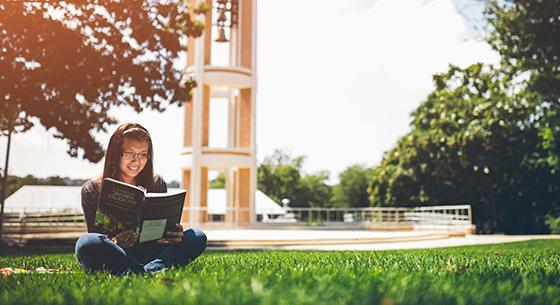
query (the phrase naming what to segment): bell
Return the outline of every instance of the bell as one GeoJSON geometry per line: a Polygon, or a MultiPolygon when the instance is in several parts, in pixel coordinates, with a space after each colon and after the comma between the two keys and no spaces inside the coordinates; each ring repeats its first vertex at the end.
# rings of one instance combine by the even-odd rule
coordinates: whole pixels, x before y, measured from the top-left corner
{"type": "Polygon", "coordinates": [[[220,11],[220,14],[217,20],[218,23],[222,23],[223,24],[226,20],[227,22],[227,17],[225,13],[225,10],[221,10],[223,11],[220,11]]]}
{"type": "Polygon", "coordinates": [[[227,37],[226,39],[225,31],[223,27],[220,27],[218,31],[218,36],[215,41],[216,42],[228,42],[227,37]]]}

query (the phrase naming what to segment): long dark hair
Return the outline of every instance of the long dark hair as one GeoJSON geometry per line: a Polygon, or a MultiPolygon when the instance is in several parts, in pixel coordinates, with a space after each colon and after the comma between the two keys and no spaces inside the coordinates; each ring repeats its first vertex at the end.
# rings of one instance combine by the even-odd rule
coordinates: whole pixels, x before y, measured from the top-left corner
{"type": "Polygon", "coordinates": [[[119,164],[122,156],[122,145],[125,139],[139,141],[148,143],[148,159],[145,166],[136,178],[136,184],[145,188],[149,191],[153,191],[154,187],[153,154],[152,140],[147,129],[139,124],[133,123],[126,123],[119,126],[110,139],[105,156],[105,160],[103,173],[101,181],[105,178],[109,177],[117,180],[121,180],[120,168],[119,164]]]}

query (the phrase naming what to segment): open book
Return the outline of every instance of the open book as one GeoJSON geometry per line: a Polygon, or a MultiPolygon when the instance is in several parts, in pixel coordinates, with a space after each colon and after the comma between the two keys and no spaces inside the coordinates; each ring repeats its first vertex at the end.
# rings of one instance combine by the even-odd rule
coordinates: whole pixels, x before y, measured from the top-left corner
{"type": "Polygon", "coordinates": [[[114,179],[109,178],[105,178],[102,185],[101,193],[95,218],[95,225],[109,234],[117,234],[126,230],[132,230],[138,233],[140,243],[159,239],[163,237],[166,231],[176,231],[176,224],[180,222],[182,212],[186,193],[184,190],[174,192],[160,193],[147,193],[142,188],[130,185],[114,179]]]}

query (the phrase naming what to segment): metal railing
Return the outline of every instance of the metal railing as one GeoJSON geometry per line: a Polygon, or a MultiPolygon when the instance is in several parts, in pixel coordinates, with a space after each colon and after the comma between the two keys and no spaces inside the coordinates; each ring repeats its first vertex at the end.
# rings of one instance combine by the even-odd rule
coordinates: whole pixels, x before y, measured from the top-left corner
{"type": "Polygon", "coordinates": [[[414,211],[408,213],[407,218],[416,223],[423,224],[446,225],[461,225],[472,224],[472,213],[470,205],[457,205],[453,206],[440,206],[418,207],[414,208],[414,211]]]}
{"type": "MultiPolygon", "coordinates": [[[[413,229],[424,228],[437,228],[472,227],[472,213],[470,205],[454,205],[452,206],[437,206],[404,208],[400,207],[344,208],[288,208],[281,210],[260,210],[255,214],[258,226],[349,226],[369,226],[382,227],[409,226],[413,229]]],[[[4,220],[4,229],[7,234],[15,234],[20,235],[42,232],[61,232],[78,231],[82,232],[86,230],[83,214],[78,212],[28,213],[6,213],[4,220]]],[[[187,215],[191,213],[198,213],[200,222],[210,226],[235,226],[241,223],[249,224],[249,208],[228,208],[222,212],[210,211],[206,208],[188,208],[183,211],[184,219],[189,219],[187,215]]]]}
{"type": "Polygon", "coordinates": [[[290,208],[286,209],[286,214],[265,218],[261,221],[264,223],[285,223],[308,224],[320,224],[331,225],[342,224],[371,225],[436,225],[457,226],[472,225],[472,214],[470,205],[455,205],[453,206],[434,206],[424,207],[402,208],[398,207],[392,208],[384,207],[374,208],[290,208]]]}
{"type": "MultiPolygon", "coordinates": [[[[434,228],[453,227],[467,227],[472,226],[472,213],[470,205],[449,205],[447,206],[437,206],[415,207],[408,208],[398,207],[339,208],[284,208],[281,213],[276,209],[267,211],[260,209],[256,216],[256,223],[263,226],[267,225],[308,226],[338,226],[374,226],[378,227],[387,226],[410,226],[414,228],[430,227],[434,228]]],[[[184,210],[188,213],[199,213],[199,219],[210,225],[235,225],[247,217],[249,210],[245,208],[228,208],[214,215],[205,208],[191,208],[184,210]]]]}
{"type": "Polygon", "coordinates": [[[348,224],[352,223],[361,224],[375,223],[396,224],[407,222],[406,216],[407,208],[288,208],[285,215],[281,216],[269,221],[279,223],[285,220],[298,223],[317,224],[348,224]]]}

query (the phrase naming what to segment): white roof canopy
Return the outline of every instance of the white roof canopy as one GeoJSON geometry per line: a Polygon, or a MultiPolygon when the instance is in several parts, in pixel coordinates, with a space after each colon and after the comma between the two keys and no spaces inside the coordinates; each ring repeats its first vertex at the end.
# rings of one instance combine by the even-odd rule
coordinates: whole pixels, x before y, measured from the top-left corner
{"type": "MultiPolygon", "coordinates": [[[[82,212],[81,201],[81,186],[47,186],[25,185],[5,200],[5,213],[21,213],[25,212],[29,213],[54,212],[74,212],[78,213],[82,212]]],[[[284,209],[261,191],[257,190],[255,196],[256,213],[260,215],[263,214],[276,215],[285,214],[284,209]]],[[[208,189],[208,214],[220,215],[224,215],[226,210],[226,193],[225,189],[208,189]]]]}

